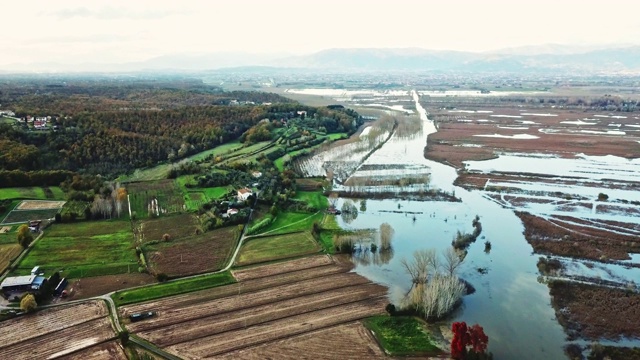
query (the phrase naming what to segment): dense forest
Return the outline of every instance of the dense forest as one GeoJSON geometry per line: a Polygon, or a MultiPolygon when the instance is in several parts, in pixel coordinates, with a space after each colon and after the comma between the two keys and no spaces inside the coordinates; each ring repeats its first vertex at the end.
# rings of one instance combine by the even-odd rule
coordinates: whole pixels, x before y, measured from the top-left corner
{"type": "Polygon", "coordinates": [[[18,120],[0,122],[0,167],[12,173],[13,178],[19,178],[19,172],[64,170],[112,177],[166,161],[174,161],[238,138],[260,141],[268,138],[268,127],[255,126],[262,120],[281,121],[297,117],[327,132],[353,132],[359,126],[358,115],[350,110],[307,107],[275,94],[255,92],[225,92],[196,80],[178,78],[157,80],[108,78],[88,79],[0,79],[0,109],[12,110],[18,120]],[[50,117],[47,129],[36,130],[27,121],[27,117],[46,117],[50,117]]]}

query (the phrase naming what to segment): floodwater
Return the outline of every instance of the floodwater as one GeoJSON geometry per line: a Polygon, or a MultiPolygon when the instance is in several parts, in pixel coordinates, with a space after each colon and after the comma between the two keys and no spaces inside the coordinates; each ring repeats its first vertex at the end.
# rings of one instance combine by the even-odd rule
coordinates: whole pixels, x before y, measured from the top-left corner
{"type": "Polygon", "coordinates": [[[447,191],[454,191],[456,196],[462,199],[462,203],[440,202],[425,202],[402,200],[367,200],[365,206],[355,219],[338,218],[339,225],[348,229],[362,229],[379,228],[382,223],[389,223],[395,231],[392,242],[392,252],[374,259],[371,254],[355,258],[355,271],[375,282],[388,286],[390,300],[396,304],[410,288],[410,280],[400,264],[403,258],[410,259],[415,250],[433,248],[440,252],[450,246],[456,231],[472,232],[472,218],[479,214],[483,230],[477,241],[469,247],[468,254],[458,274],[475,287],[477,292],[464,297],[463,305],[447,322],[462,321],[483,326],[489,338],[489,349],[497,359],[565,359],[563,348],[566,336],[557,321],[550,303],[549,291],[546,285],[539,283],[536,264],[538,257],[524,238],[522,223],[513,212],[483,197],[480,192],[470,192],[452,185],[457,173],[453,168],[424,159],[422,152],[429,134],[437,131],[418,102],[418,93],[412,92],[416,109],[422,120],[422,132],[415,137],[402,140],[409,143],[404,146],[401,141],[390,140],[368,159],[366,163],[420,165],[428,166],[431,171],[431,186],[447,191]],[[485,253],[484,243],[487,239],[492,245],[491,252],[485,253]]]}

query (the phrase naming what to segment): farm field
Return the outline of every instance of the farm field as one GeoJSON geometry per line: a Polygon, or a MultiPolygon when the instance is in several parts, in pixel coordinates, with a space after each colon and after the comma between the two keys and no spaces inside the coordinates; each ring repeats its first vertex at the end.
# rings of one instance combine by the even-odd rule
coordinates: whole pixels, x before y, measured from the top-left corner
{"type": "Polygon", "coordinates": [[[128,360],[120,344],[116,339],[108,342],[93,346],[60,358],[62,360],[128,360]]]}
{"type": "Polygon", "coordinates": [[[192,214],[179,214],[177,215],[165,216],[158,218],[141,221],[136,224],[137,231],[136,232],[137,238],[142,244],[150,241],[161,241],[164,234],[169,234],[172,241],[195,235],[197,230],[202,230],[197,217],[192,214]]]}
{"type": "Polygon", "coordinates": [[[263,230],[260,234],[269,235],[283,234],[300,231],[305,231],[310,229],[315,221],[320,222],[324,215],[321,211],[314,214],[306,213],[284,212],[280,212],[269,226],[263,230]]]}
{"type": "MultiPolygon", "coordinates": [[[[22,251],[24,249],[16,242],[15,236],[12,236],[8,239],[12,240],[11,243],[0,243],[0,273],[3,273],[10,264],[12,260],[16,258],[22,251]]],[[[0,239],[0,240],[4,241],[4,234],[0,239]]]]}
{"type": "Polygon", "coordinates": [[[0,188],[0,200],[11,199],[22,199],[45,200],[64,200],[65,196],[61,188],[57,187],[23,187],[19,188],[0,188]]]}
{"type": "Polygon", "coordinates": [[[116,335],[112,328],[107,309],[103,301],[89,301],[83,303],[43,310],[35,313],[4,321],[0,331],[0,351],[4,358],[10,359],[57,358],[79,350],[87,349],[91,354],[93,346],[101,347],[103,342],[113,339],[116,335]],[[15,334],[22,334],[16,337],[15,334]]]}
{"type": "Polygon", "coordinates": [[[277,235],[247,239],[241,248],[236,265],[240,266],[276,260],[314,253],[321,250],[309,232],[299,232],[282,235],[277,235]]]}
{"type": "Polygon", "coordinates": [[[145,182],[126,183],[126,187],[129,195],[131,206],[131,211],[135,213],[138,218],[143,218],[150,217],[152,213],[158,215],[174,213],[183,211],[185,206],[183,195],[175,181],[171,179],[145,182]]]}
{"type": "Polygon", "coordinates": [[[31,220],[44,220],[53,219],[58,212],[60,212],[60,209],[49,209],[45,210],[12,210],[3,220],[0,224],[12,224],[25,223],[31,220]]]}
{"type": "Polygon", "coordinates": [[[171,277],[191,275],[222,269],[228,261],[239,238],[237,227],[233,226],[205,232],[206,233],[145,246],[145,256],[153,274],[163,273],[171,277]]]}
{"type": "Polygon", "coordinates": [[[68,224],[55,224],[48,228],[44,236],[37,242],[23,259],[16,270],[14,275],[21,275],[28,274],[35,265],[41,266],[48,271],[63,270],[62,276],[70,278],[78,278],[126,273],[137,271],[137,261],[136,254],[133,248],[133,235],[128,221],[97,221],[95,222],[83,222],[68,224]]]}
{"type": "MultiPolygon", "coordinates": [[[[356,274],[348,272],[350,268],[326,262],[326,257],[319,256],[305,259],[297,259],[292,265],[287,262],[266,265],[264,273],[261,266],[241,270],[243,280],[235,284],[121,308],[120,313],[124,317],[130,313],[153,310],[157,311],[157,316],[147,320],[126,325],[131,332],[183,358],[197,358],[217,356],[225,356],[254,346],[271,344],[273,350],[277,346],[289,346],[283,340],[322,330],[341,332],[340,326],[352,324],[360,319],[384,312],[386,289],[356,274]]],[[[356,346],[363,351],[362,358],[370,354],[371,346],[375,347],[370,338],[364,337],[356,333],[355,338],[366,341],[356,346]]]]}
{"type": "Polygon", "coordinates": [[[328,202],[326,197],[319,191],[296,191],[296,195],[293,199],[301,201],[319,210],[325,210],[328,206],[328,202]]]}
{"type": "Polygon", "coordinates": [[[122,274],[97,276],[78,279],[69,278],[67,287],[68,293],[67,301],[69,301],[89,298],[94,296],[98,296],[102,295],[125,288],[141,286],[156,283],[157,281],[153,276],[146,273],[131,272],[122,274]]]}
{"type": "Polygon", "coordinates": [[[144,287],[120,291],[112,295],[115,303],[120,305],[152,300],[168,296],[186,293],[233,283],[235,280],[229,272],[210,274],[172,281],[164,283],[151,285],[144,287]]]}
{"type": "Polygon", "coordinates": [[[217,358],[224,359],[277,359],[300,359],[302,354],[313,354],[314,359],[367,359],[387,359],[387,358],[369,332],[359,321],[353,322],[322,329],[287,338],[269,343],[227,353],[217,358]]]}
{"type": "Polygon", "coordinates": [[[64,201],[27,200],[23,200],[15,205],[13,201],[9,206],[14,206],[2,220],[1,224],[13,224],[24,223],[33,220],[46,220],[54,218],[56,214],[60,212],[65,203],[64,201]]]}

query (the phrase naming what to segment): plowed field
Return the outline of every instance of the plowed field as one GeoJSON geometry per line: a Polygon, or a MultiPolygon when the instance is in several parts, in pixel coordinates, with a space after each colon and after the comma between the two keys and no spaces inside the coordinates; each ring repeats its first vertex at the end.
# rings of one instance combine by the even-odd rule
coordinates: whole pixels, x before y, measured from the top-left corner
{"type": "Polygon", "coordinates": [[[105,342],[115,337],[105,305],[101,302],[93,301],[75,305],[48,309],[36,313],[15,318],[4,323],[0,331],[0,354],[7,359],[53,359],[81,351],[88,355],[80,358],[90,358],[95,349],[100,354],[105,342]],[[99,346],[92,350],[93,345],[99,346]]]}
{"type": "Polygon", "coordinates": [[[225,359],[322,359],[381,359],[386,358],[383,353],[371,337],[369,332],[359,321],[311,332],[266,344],[227,353],[218,358],[225,359]]]}
{"type": "MultiPolygon", "coordinates": [[[[333,264],[332,260],[324,255],[236,271],[239,283],[231,285],[122,308],[121,315],[125,316],[133,312],[156,311],[157,316],[127,326],[131,332],[185,359],[227,356],[247,348],[259,347],[258,357],[271,351],[275,354],[280,354],[278,348],[283,347],[292,356],[306,352],[304,344],[310,341],[318,346],[322,343],[317,336],[308,334],[324,334],[326,347],[329,351],[333,348],[327,345],[333,336],[338,336],[343,333],[358,344],[352,344],[342,352],[348,358],[368,358],[381,356],[379,348],[356,321],[375,314],[383,313],[386,302],[386,289],[354,273],[349,273],[349,268],[333,264]]],[[[324,354],[334,358],[337,353],[324,354]]]]}
{"type": "Polygon", "coordinates": [[[127,358],[118,342],[114,341],[111,341],[106,343],[88,348],[72,354],[70,355],[61,357],[60,359],[65,360],[127,360],[127,358]]]}

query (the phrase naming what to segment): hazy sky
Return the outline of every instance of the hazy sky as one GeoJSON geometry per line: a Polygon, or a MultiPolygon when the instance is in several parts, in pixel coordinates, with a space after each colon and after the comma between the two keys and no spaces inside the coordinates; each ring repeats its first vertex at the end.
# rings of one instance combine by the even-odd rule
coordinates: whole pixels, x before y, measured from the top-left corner
{"type": "Polygon", "coordinates": [[[234,0],[218,1],[110,0],[25,0],[3,2],[2,7],[2,54],[0,64],[43,62],[62,62],[66,63],[139,61],[166,54],[230,51],[301,54],[336,47],[420,47],[424,48],[481,51],[508,47],[554,43],[580,45],[614,43],[640,43],[640,4],[635,1],[608,0],[595,2],[566,0],[439,0],[373,0],[367,1],[345,0],[234,0]]]}

